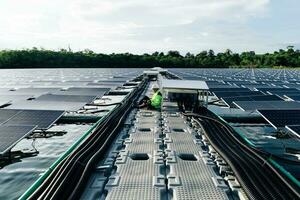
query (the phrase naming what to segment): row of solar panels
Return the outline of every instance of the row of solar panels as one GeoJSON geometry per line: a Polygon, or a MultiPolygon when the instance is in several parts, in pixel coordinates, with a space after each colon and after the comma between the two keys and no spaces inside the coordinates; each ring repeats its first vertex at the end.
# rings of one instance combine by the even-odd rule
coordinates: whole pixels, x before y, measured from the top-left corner
{"type": "Polygon", "coordinates": [[[92,102],[95,98],[103,96],[111,88],[74,88],[76,87],[65,90],[62,90],[58,88],[23,88],[13,92],[8,92],[0,91],[0,102],[2,106],[8,105],[7,108],[12,109],[23,109],[44,110],[42,109],[51,110],[56,110],[75,111],[81,108],[87,103],[92,102]],[[10,93],[14,93],[13,95],[10,93]]]}
{"type": "Polygon", "coordinates": [[[291,92],[300,94],[299,90],[292,88],[268,88],[262,89],[258,91],[252,91],[247,88],[225,88],[227,89],[216,88],[216,90],[212,90],[214,95],[215,95],[222,100],[229,106],[239,108],[244,111],[256,111],[268,122],[276,129],[280,129],[285,127],[300,137],[300,101],[284,101],[284,99],[275,94],[281,92],[291,92]]]}

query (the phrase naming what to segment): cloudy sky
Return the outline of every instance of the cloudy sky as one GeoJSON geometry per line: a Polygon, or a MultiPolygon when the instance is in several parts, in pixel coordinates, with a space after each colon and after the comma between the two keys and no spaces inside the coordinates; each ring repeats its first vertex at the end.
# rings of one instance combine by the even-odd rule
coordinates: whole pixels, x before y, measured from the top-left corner
{"type": "Polygon", "coordinates": [[[82,50],[87,48],[102,53],[122,52],[141,53],[159,51],[178,50],[184,53],[189,51],[194,53],[208,49],[212,49],[218,52],[229,48],[237,52],[251,50],[259,52],[268,52],[291,45],[300,48],[300,0],[295,0],[0,0],[0,49],[17,49],[39,47],[56,50],[60,48],[67,48],[69,44],[74,51],[82,50]]]}

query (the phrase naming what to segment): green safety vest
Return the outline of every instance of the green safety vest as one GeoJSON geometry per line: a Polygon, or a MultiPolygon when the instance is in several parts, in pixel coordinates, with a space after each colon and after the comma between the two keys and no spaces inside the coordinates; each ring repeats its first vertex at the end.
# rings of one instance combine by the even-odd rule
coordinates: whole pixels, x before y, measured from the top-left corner
{"type": "Polygon", "coordinates": [[[161,106],[162,96],[158,94],[160,92],[158,91],[155,93],[154,93],[151,99],[151,104],[154,108],[159,109],[161,106]]]}

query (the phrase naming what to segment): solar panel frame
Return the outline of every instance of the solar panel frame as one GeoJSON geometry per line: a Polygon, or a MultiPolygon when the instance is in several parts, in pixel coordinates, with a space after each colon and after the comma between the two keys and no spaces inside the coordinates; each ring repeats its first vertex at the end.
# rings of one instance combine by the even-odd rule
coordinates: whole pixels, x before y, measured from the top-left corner
{"type": "Polygon", "coordinates": [[[0,128],[0,155],[2,155],[6,153],[10,150],[21,140],[30,134],[34,129],[35,131],[36,126],[21,126],[17,125],[9,126],[5,126],[1,125],[0,128]],[[12,137],[12,131],[14,135],[13,136],[15,137],[12,137]]]}

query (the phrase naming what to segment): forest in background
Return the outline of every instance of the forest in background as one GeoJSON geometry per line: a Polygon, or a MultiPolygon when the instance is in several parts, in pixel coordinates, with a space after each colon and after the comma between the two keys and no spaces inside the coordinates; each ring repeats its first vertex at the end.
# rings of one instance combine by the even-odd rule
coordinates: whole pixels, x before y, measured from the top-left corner
{"type": "Polygon", "coordinates": [[[57,51],[36,48],[20,50],[0,50],[0,68],[129,68],[127,67],[136,68],[160,67],[173,68],[225,68],[234,67],[238,68],[245,67],[257,68],[274,67],[288,67],[293,68],[300,67],[300,50],[295,50],[293,46],[289,46],[285,49],[281,49],[272,53],[257,54],[253,51],[239,53],[235,53],[228,49],[224,52],[220,53],[215,53],[213,50],[203,51],[197,54],[186,53],[185,55],[181,55],[179,51],[170,51],[166,53],[160,52],[155,52],[151,54],[134,55],[130,53],[108,54],[96,53],[88,49],[82,51],[74,52],[70,49],[61,49],[57,51]]]}

